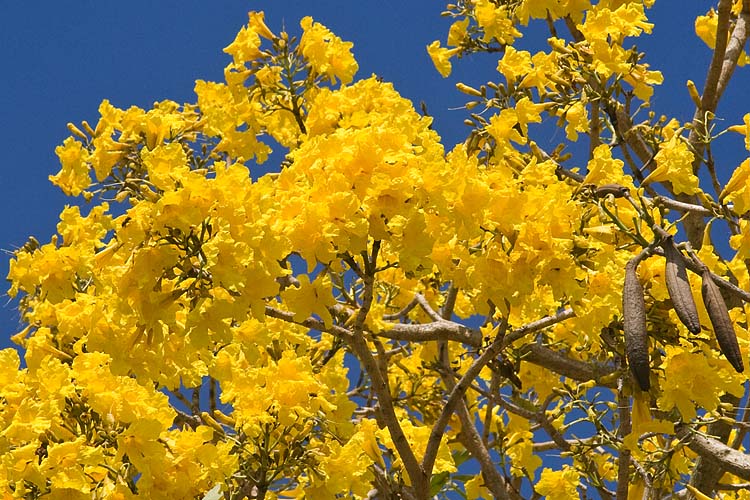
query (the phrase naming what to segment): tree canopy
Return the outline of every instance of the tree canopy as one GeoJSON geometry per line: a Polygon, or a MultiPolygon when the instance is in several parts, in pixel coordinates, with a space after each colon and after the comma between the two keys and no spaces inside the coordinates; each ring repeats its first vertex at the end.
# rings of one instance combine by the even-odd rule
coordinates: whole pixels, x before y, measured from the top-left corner
{"type": "Polygon", "coordinates": [[[750,1],[723,0],[695,21],[695,31],[714,52],[700,91],[688,80],[685,104],[694,107],[694,119],[684,123],[651,110],[648,102],[663,76],[648,65],[635,42],[654,27],[646,18],[651,0],[460,0],[445,7],[451,30],[425,49],[443,77],[469,53],[494,54],[496,80],[455,85],[466,98],[466,141],[444,145],[429,116],[377,76],[359,76],[353,46],[308,16],[287,32],[256,11],[224,51],[231,56],[222,82],[196,81],[194,103],[156,102],[150,110],[101,102],[98,123],[67,124],[71,134],[56,150],[62,168],[50,180],[81,203],[63,207],[56,233],[45,244],[33,237],[12,256],[8,278],[26,326],[12,339],[20,348],[0,350],[0,484],[5,498],[51,499],[438,498],[705,498],[750,499],[748,375],[750,276],[750,157],[738,165],[717,164],[711,148],[721,136],[723,147],[750,150],[750,112],[740,124],[721,123],[715,112],[736,68],[746,63],[750,1]],[[522,35],[533,30],[548,38],[545,51],[522,50],[522,35]]]}

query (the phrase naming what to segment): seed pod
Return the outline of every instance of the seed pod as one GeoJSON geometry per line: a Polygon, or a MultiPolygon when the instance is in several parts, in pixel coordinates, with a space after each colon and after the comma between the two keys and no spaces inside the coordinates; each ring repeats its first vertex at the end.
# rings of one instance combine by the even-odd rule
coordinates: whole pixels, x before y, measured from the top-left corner
{"type": "Polygon", "coordinates": [[[737,372],[744,372],[744,366],[738,344],[736,335],[725,303],[718,287],[712,278],[709,269],[704,266],[702,273],[702,297],[712,325],[721,351],[733,366],[737,372]]]}
{"type": "Polygon", "coordinates": [[[701,331],[701,327],[695,303],[693,298],[684,260],[682,253],[678,250],[673,241],[672,237],[668,237],[661,245],[664,251],[666,260],[665,271],[665,279],[668,292],[678,317],[691,333],[696,334],[701,331]]]}
{"type": "Polygon", "coordinates": [[[648,351],[648,340],[646,322],[646,311],[642,285],[640,284],[636,270],[636,262],[631,260],[625,267],[625,277],[623,291],[623,304],[625,348],[628,364],[640,387],[644,391],[648,391],[650,387],[650,363],[648,351]]]}

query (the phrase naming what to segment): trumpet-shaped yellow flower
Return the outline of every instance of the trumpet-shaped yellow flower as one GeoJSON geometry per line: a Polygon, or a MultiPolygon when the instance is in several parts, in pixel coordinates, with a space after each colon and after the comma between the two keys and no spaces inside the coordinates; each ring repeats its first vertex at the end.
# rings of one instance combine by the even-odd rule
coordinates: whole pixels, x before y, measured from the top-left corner
{"type": "Polygon", "coordinates": [[[675,193],[695,194],[700,191],[699,180],[693,172],[693,164],[694,156],[686,142],[675,134],[671,139],[661,144],[659,151],[655,156],[656,168],[644,179],[643,183],[669,181],[673,186],[675,193]]]}
{"type": "Polygon", "coordinates": [[[427,48],[428,53],[435,67],[444,78],[449,76],[452,70],[452,65],[450,61],[451,57],[459,53],[459,48],[448,49],[450,48],[441,47],[439,41],[433,41],[427,48]]]}
{"type": "Polygon", "coordinates": [[[50,181],[61,188],[67,195],[77,196],[90,185],[91,181],[88,162],[89,154],[83,147],[81,142],[69,136],[64,142],[62,146],[59,146],[54,150],[62,165],[60,172],[53,176],[48,177],[50,181]]]}
{"type": "Polygon", "coordinates": [[[535,490],[549,500],[562,500],[576,497],[580,479],[580,473],[575,469],[566,465],[560,470],[556,471],[545,467],[535,485],[535,490]]]}
{"type": "Polygon", "coordinates": [[[345,42],[321,24],[313,21],[312,17],[308,16],[301,20],[300,25],[303,31],[299,46],[303,56],[308,59],[316,73],[327,76],[330,81],[340,80],[344,86],[350,83],[358,69],[358,65],[351,52],[352,42],[345,42]]]}
{"type": "Polygon", "coordinates": [[[474,3],[474,14],[478,24],[482,28],[484,32],[482,39],[485,42],[489,42],[495,39],[500,43],[506,45],[512,45],[516,38],[520,38],[523,35],[516,29],[506,6],[499,6],[489,0],[477,0],[474,3]]]}

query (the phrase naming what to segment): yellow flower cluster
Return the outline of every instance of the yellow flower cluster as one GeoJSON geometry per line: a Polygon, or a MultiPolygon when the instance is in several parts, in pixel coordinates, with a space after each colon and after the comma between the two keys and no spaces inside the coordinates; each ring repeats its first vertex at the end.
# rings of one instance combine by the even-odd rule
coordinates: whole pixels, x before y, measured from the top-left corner
{"type": "MultiPolygon", "coordinates": [[[[613,154],[613,146],[638,130],[623,123],[623,108],[611,97],[627,92],[646,102],[662,77],[622,46],[624,39],[652,31],[644,10],[649,1],[473,1],[459,3],[445,49],[436,41],[427,48],[441,75],[449,76],[452,58],[473,51],[503,52],[496,65],[505,82],[475,88],[458,84],[483,112],[471,115],[469,139],[447,151],[431,122],[392,86],[375,77],[353,80],[358,67],[351,45],[308,16],[301,20],[301,37],[273,33],[256,11],[225,51],[232,57],[223,82],[196,81],[194,105],[160,101],[150,109],[119,109],[104,100],[96,127],[85,124],[56,149],[62,169],[49,179],[70,196],[82,195],[92,208],[66,207],[51,241],[18,249],[9,267],[10,295],[18,298],[26,328],[13,338],[24,349],[24,368],[15,349],[0,350],[0,487],[8,498],[195,498],[217,488],[229,497],[251,496],[260,489],[285,498],[366,498],[373,484],[404,489],[424,480],[442,488],[458,469],[468,442],[493,443],[515,478],[536,478],[535,491],[550,498],[574,497],[584,474],[595,474],[600,483],[615,478],[615,461],[599,450],[627,446],[646,464],[655,452],[633,435],[607,434],[592,446],[568,449],[575,465],[544,470],[531,420],[537,419],[558,444],[575,424],[565,421],[571,410],[585,414],[580,420],[602,429],[605,414],[585,394],[596,382],[609,390],[624,373],[611,359],[622,359],[623,287],[626,263],[648,247],[637,273],[644,285],[659,391],[654,400],[663,412],[677,411],[685,422],[698,417],[699,409],[719,411],[721,394],[736,394],[747,377],[732,372],[713,344],[689,338],[672,308],[658,245],[660,232],[677,232],[651,186],[668,183],[673,194],[697,195],[718,216],[725,213],[704,194],[693,169],[694,153],[673,122],[653,126],[647,138],[657,149],[642,172],[613,154]],[[549,154],[531,139],[544,120],[557,123],[570,143],[588,135],[590,155],[567,169],[562,147],[549,154]],[[513,46],[531,19],[567,20],[577,42],[551,36],[548,50],[534,54],[513,46]],[[274,142],[287,154],[278,170],[258,176],[254,168],[268,159],[274,142]],[[460,413],[441,415],[445,402],[458,382],[464,384],[460,413]],[[465,344],[430,335],[431,328],[466,335],[465,344]],[[499,345],[492,362],[473,371],[485,348],[499,345]],[[529,324],[564,314],[565,320],[526,332],[529,324]],[[419,478],[413,464],[430,459],[429,478],[419,478]],[[487,428],[483,437],[467,435],[467,427],[481,421],[487,428]],[[347,369],[352,354],[363,364],[362,376],[347,369]],[[431,437],[434,422],[446,425],[442,434],[431,437]],[[601,129],[605,119],[612,135],[608,144],[601,129]],[[557,357],[547,366],[538,352],[557,357]],[[500,392],[509,378],[517,389],[500,392]]],[[[743,261],[750,253],[746,219],[730,242],[738,254],[729,262],[716,258],[708,224],[698,256],[717,273],[733,274],[744,289],[750,285],[743,261]]],[[[750,208],[746,185],[750,167],[744,161],[718,197],[740,216],[750,208]]],[[[633,409],[635,429],[672,433],[669,422],[650,422],[647,408],[633,409]]],[[[467,494],[488,496],[491,484],[472,479],[465,484],[467,494]]],[[[670,464],[676,477],[693,459],[685,457],[670,464]]],[[[748,332],[738,327],[742,356],[747,358],[748,332]]],[[[730,313],[737,326],[746,322],[744,308],[730,313]]]]}

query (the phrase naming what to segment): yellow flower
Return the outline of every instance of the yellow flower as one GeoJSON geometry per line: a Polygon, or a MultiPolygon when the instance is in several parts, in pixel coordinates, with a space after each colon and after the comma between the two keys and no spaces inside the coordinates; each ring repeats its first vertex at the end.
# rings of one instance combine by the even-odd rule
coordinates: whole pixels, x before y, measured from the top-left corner
{"type": "Polygon", "coordinates": [[[699,179],[694,175],[692,165],[694,157],[685,140],[681,139],[679,135],[674,135],[671,139],[660,145],[659,150],[655,157],[657,167],[644,179],[643,183],[670,181],[676,193],[694,194],[700,192],[699,179]]]}
{"type": "Polygon", "coordinates": [[[449,30],[447,44],[454,47],[459,47],[463,42],[467,35],[467,30],[469,23],[469,18],[464,18],[463,20],[457,21],[452,24],[449,30]]]}
{"type": "Polygon", "coordinates": [[[593,152],[592,157],[587,166],[588,171],[584,180],[584,184],[593,184],[598,186],[605,184],[619,184],[627,186],[632,186],[632,180],[629,176],[625,176],[623,168],[624,164],[622,160],[612,158],[610,146],[604,145],[599,145],[593,152]]]}
{"type": "Polygon", "coordinates": [[[728,128],[729,131],[736,132],[740,133],[744,135],[744,142],[746,150],[750,150],[750,113],[746,113],[743,117],[743,125],[735,125],[728,128]]]}
{"type": "Polygon", "coordinates": [[[434,65],[438,71],[444,78],[450,75],[452,68],[450,58],[461,50],[457,48],[451,49],[440,47],[440,41],[433,41],[427,48],[428,53],[434,65]]]}
{"type": "Polygon", "coordinates": [[[86,444],[86,438],[82,436],[73,441],[60,443],[52,443],[47,450],[48,455],[41,464],[42,471],[50,478],[53,491],[57,489],[64,490],[68,489],[82,493],[89,493],[93,486],[87,474],[105,461],[103,450],[86,444]]]}
{"type": "Polygon", "coordinates": [[[271,30],[266,26],[264,18],[264,12],[251,11],[248,14],[249,22],[248,26],[262,37],[270,40],[275,38],[275,36],[271,30]]]}
{"type": "MultiPolygon", "coordinates": [[[[719,19],[713,8],[704,16],[698,16],[695,20],[695,34],[707,45],[712,49],[716,47],[716,31],[719,19]]],[[[744,66],[750,62],[750,56],[743,50],[737,60],[737,66],[744,66]]],[[[734,15],[738,15],[737,10],[742,7],[742,2],[735,2],[732,8],[734,15]]]]}
{"type": "Polygon", "coordinates": [[[729,244],[736,252],[735,258],[740,257],[738,258],[745,259],[750,258],[750,222],[745,219],[741,219],[739,222],[740,226],[740,230],[739,234],[731,236],[729,240],[729,244]]]}
{"type": "Polygon", "coordinates": [[[499,143],[505,143],[511,140],[520,144],[525,144],[526,140],[519,132],[516,128],[518,122],[518,113],[513,109],[507,108],[502,110],[499,114],[492,116],[486,129],[489,134],[499,143]]]}
{"type": "Polygon", "coordinates": [[[706,15],[698,16],[695,21],[694,26],[696,34],[706,45],[712,49],[715,48],[717,27],[718,23],[718,17],[712,8],[706,15]]]}
{"type": "Polygon", "coordinates": [[[490,42],[494,37],[499,43],[509,45],[522,36],[520,32],[516,29],[510,17],[506,6],[498,6],[489,0],[476,0],[474,7],[474,14],[478,24],[484,31],[482,39],[485,42],[490,42]]]}
{"type": "Polygon", "coordinates": [[[542,472],[538,481],[535,485],[535,490],[549,500],[566,500],[578,497],[577,487],[579,486],[580,476],[580,472],[565,464],[561,470],[555,471],[546,467],[542,472]]]}
{"type": "Polygon", "coordinates": [[[188,174],[189,170],[187,163],[187,157],[181,145],[173,142],[168,144],[160,145],[151,150],[145,149],[141,150],[141,158],[149,174],[149,181],[157,188],[164,191],[174,189],[175,185],[175,181],[181,181],[184,176],[188,174]]]}
{"type": "MultiPolygon", "coordinates": [[[[417,460],[422,461],[426,447],[431,434],[431,427],[424,425],[415,425],[406,415],[400,415],[400,423],[404,433],[408,441],[415,453],[417,460]]],[[[448,444],[449,436],[445,433],[442,437],[432,472],[436,475],[442,472],[455,472],[457,468],[452,455],[451,450],[448,444]]],[[[386,447],[392,450],[396,449],[390,434],[386,428],[375,431],[375,434],[381,443],[386,447]]],[[[403,465],[399,457],[391,465],[392,469],[396,470],[401,469],[403,465]]]]}
{"type": "Polygon", "coordinates": [[[224,84],[197,80],[194,90],[197,96],[197,104],[204,116],[204,131],[209,136],[222,138],[217,148],[228,153],[233,157],[244,160],[249,160],[255,158],[257,163],[263,163],[267,158],[271,148],[259,141],[257,137],[261,128],[259,121],[262,111],[257,103],[251,103],[246,100],[239,100],[235,98],[230,87],[224,84]]]}
{"type": "Polygon", "coordinates": [[[89,153],[83,148],[83,144],[79,141],[69,136],[63,143],[63,145],[56,147],[55,152],[61,162],[62,168],[55,176],[49,176],[49,180],[54,184],[61,188],[66,195],[77,196],[90,185],[91,181],[88,162],[89,158],[89,153]]]}
{"type": "Polygon", "coordinates": [[[261,56],[261,49],[260,51],[261,40],[257,29],[259,26],[248,25],[242,27],[231,44],[224,48],[224,52],[232,56],[235,64],[241,65],[251,61],[261,56]]]}
{"type": "Polygon", "coordinates": [[[112,217],[106,213],[109,209],[109,204],[105,202],[100,205],[92,208],[88,216],[82,217],[80,213],[80,207],[76,206],[69,206],[64,209],[60,215],[60,221],[57,226],[57,230],[60,235],[65,245],[71,246],[75,244],[89,244],[93,242],[98,247],[105,246],[101,242],[104,238],[109,230],[113,229],[112,217]]]}
{"type": "Polygon", "coordinates": [[[518,51],[512,46],[507,46],[503,56],[498,63],[497,70],[504,75],[506,79],[509,83],[513,83],[518,78],[522,78],[530,72],[532,67],[532,61],[531,54],[527,51],[518,51]]]}
{"type": "Polygon", "coordinates": [[[520,127],[524,136],[528,137],[528,123],[539,123],[542,121],[541,112],[545,110],[548,104],[536,104],[527,97],[524,97],[516,103],[515,108],[518,124],[520,127]]]}
{"type": "Polygon", "coordinates": [[[733,211],[740,216],[750,210],[750,173],[750,159],[746,159],[735,170],[727,183],[721,193],[719,199],[724,202],[730,202],[734,203],[733,211]]]}
{"type": "Polygon", "coordinates": [[[525,431],[514,431],[508,432],[503,442],[507,454],[511,459],[511,473],[517,477],[521,477],[527,474],[533,474],[536,469],[542,465],[542,458],[533,453],[533,433],[527,430],[525,431]]]}
{"type": "Polygon", "coordinates": [[[484,485],[484,481],[481,475],[477,475],[464,483],[466,498],[470,498],[475,500],[484,499],[488,500],[492,498],[492,493],[484,485]]]}
{"type": "Polygon", "coordinates": [[[589,129],[589,123],[585,104],[581,101],[577,101],[566,109],[563,114],[567,123],[565,129],[567,138],[572,141],[577,141],[579,132],[587,132],[589,129]]]}
{"type": "MultiPolygon", "coordinates": [[[[163,444],[158,441],[161,433],[164,429],[161,423],[153,420],[137,420],[129,425],[117,438],[118,447],[117,452],[118,460],[126,454],[130,461],[144,474],[150,475],[152,470],[152,466],[162,461],[166,458],[166,450],[163,444]]],[[[158,472],[158,468],[153,472],[158,472]]]]}
{"type": "Polygon", "coordinates": [[[343,86],[350,83],[358,69],[358,65],[351,52],[354,43],[343,41],[320,23],[314,22],[311,16],[306,16],[299,22],[304,32],[299,43],[299,49],[302,54],[310,63],[314,71],[319,74],[325,74],[332,83],[337,77],[341,82],[343,86]]]}
{"type": "Polygon", "coordinates": [[[627,2],[612,10],[606,7],[604,3],[596,5],[588,11],[585,22],[578,26],[588,41],[612,39],[619,44],[624,37],[639,36],[641,32],[651,33],[653,24],[647,22],[643,4],[636,2],[627,2]]]}
{"type": "Polygon", "coordinates": [[[664,374],[661,383],[662,392],[657,402],[659,409],[669,411],[676,407],[679,411],[683,421],[689,421],[697,416],[696,407],[712,411],[717,408],[722,394],[730,393],[740,397],[742,393],[742,383],[745,379],[734,372],[725,358],[718,359],[718,353],[707,348],[707,352],[701,352],[693,353],[685,350],[684,346],[665,346],[666,355],[661,366],[664,374]]]}

